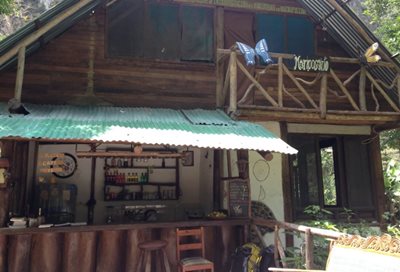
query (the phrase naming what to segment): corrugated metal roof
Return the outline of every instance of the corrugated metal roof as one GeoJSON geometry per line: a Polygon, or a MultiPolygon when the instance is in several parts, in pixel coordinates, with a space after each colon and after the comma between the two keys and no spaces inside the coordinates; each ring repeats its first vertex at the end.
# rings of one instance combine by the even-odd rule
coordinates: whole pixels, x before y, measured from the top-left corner
{"type": "Polygon", "coordinates": [[[145,108],[110,107],[94,106],[85,107],[81,106],[39,105],[30,104],[24,105],[31,114],[27,115],[9,114],[5,103],[0,103],[0,138],[18,137],[25,139],[37,139],[61,141],[116,142],[125,142],[155,145],[189,146],[203,148],[228,149],[244,149],[276,152],[290,154],[298,153],[295,149],[291,147],[272,133],[260,125],[243,121],[234,121],[221,110],[180,110],[145,108]],[[194,122],[187,117],[193,118],[194,122]]]}
{"type": "MultiPolygon", "coordinates": [[[[354,28],[327,0],[300,0],[299,1],[312,17],[325,28],[326,28],[328,32],[351,56],[357,58],[359,55],[359,48],[363,53],[371,44],[367,42],[363,36],[358,32],[354,28]]],[[[339,0],[335,0],[364,30],[372,41],[379,43],[381,49],[389,58],[391,54],[377,38],[364,24],[358,17],[346,4],[346,2],[339,0]]],[[[393,70],[386,67],[374,66],[370,70],[373,75],[386,83],[390,85],[396,77],[396,72],[393,70]]],[[[394,100],[398,101],[398,93],[394,90],[389,90],[389,94],[394,100]]],[[[393,60],[396,66],[400,67],[400,62],[393,60]]]]}
{"type": "MultiPolygon", "coordinates": [[[[0,55],[2,55],[12,48],[23,39],[34,32],[43,25],[51,21],[55,17],[79,1],[80,0],[64,0],[49,10],[45,12],[33,21],[27,24],[0,42],[0,55]]],[[[88,14],[95,8],[105,0],[95,0],[90,3],[78,11],[50,30],[39,39],[27,47],[26,50],[27,55],[31,54],[39,48],[43,44],[45,44],[64,32],[76,22],[88,14]]],[[[15,56],[0,66],[0,70],[15,62],[18,56],[15,56]]]]}

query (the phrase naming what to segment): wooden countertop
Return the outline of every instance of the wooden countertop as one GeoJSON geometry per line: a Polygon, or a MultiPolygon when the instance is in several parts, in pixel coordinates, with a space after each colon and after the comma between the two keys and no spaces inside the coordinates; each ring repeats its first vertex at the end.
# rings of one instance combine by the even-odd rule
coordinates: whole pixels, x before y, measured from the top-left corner
{"type": "Polygon", "coordinates": [[[9,235],[28,234],[45,233],[52,232],[56,233],[81,232],[87,232],[123,230],[137,229],[156,228],[172,228],[183,227],[206,226],[231,226],[238,225],[238,226],[250,224],[250,219],[240,219],[226,218],[228,219],[216,220],[205,219],[195,220],[178,221],[168,222],[145,222],[126,224],[118,224],[98,225],[76,226],[62,227],[40,228],[26,228],[20,229],[0,228],[0,235],[9,235]]]}

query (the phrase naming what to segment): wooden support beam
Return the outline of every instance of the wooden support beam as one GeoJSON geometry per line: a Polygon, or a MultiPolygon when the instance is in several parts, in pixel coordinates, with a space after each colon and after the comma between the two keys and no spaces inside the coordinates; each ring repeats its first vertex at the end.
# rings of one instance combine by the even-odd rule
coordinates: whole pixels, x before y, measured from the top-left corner
{"type": "Polygon", "coordinates": [[[230,80],[230,71],[231,59],[229,59],[228,67],[225,75],[225,79],[224,81],[222,93],[222,97],[223,105],[226,103],[228,91],[230,80]]]}
{"type": "MultiPolygon", "coordinates": [[[[360,65],[360,60],[357,58],[336,57],[329,57],[329,60],[333,63],[352,64],[360,65]]],[[[395,69],[395,65],[392,63],[390,62],[380,61],[376,63],[372,63],[369,65],[374,66],[386,67],[388,68],[395,69]]]]}
{"type": "Polygon", "coordinates": [[[312,235],[320,236],[325,238],[332,239],[337,239],[343,235],[345,235],[345,233],[329,230],[310,227],[302,225],[298,225],[293,223],[277,221],[277,220],[264,219],[260,218],[252,218],[252,223],[259,226],[263,226],[271,228],[271,227],[275,227],[275,225],[277,225],[281,228],[287,229],[288,230],[295,231],[303,233],[306,233],[308,229],[312,235]]]}
{"type": "Polygon", "coordinates": [[[16,79],[15,89],[15,93],[14,98],[18,100],[19,101],[21,101],[24,73],[25,62],[26,48],[27,47],[23,46],[19,48],[18,53],[18,65],[16,79]]]}
{"type": "Polygon", "coordinates": [[[367,111],[366,100],[366,68],[363,66],[362,66],[360,71],[359,88],[359,99],[360,109],[363,111],[367,111]]]}
{"type": "Polygon", "coordinates": [[[245,106],[243,105],[238,108],[237,115],[238,119],[242,120],[255,121],[253,122],[274,121],[297,122],[304,123],[304,120],[307,120],[307,123],[324,124],[359,125],[382,125],[386,123],[398,123],[400,116],[400,114],[395,112],[366,112],[344,111],[327,110],[326,119],[321,119],[319,112],[312,109],[299,109],[281,108],[257,106],[245,106]]]}
{"type": "MultiPolygon", "coordinates": [[[[333,63],[353,64],[358,65],[360,64],[360,60],[357,58],[336,57],[335,57],[329,57],[330,61],[333,63]]],[[[273,58],[278,58],[289,59],[289,60],[293,59],[295,55],[293,54],[271,52],[270,52],[269,51],[269,55],[273,58]]],[[[396,69],[397,66],[393,63],[391,62],[379,61],[379,62],[371,64],[373,66],[378,66],[396,69]]],[[[217,50],[217,55],[229,55],[231,51],[230,49],[224,49],[220,48],[218,49],[217,50]]],[[[239,54],[241,54],[239,50],[235,51],[239,54]]]]}
{"type": "Polygon", "coordinates": [[[305,265],[306,269],[312,269],[314,265],[313,249],[314,247],[313,240],[313,236],[310,229],[308,227],[305,232],[305,257],[306,261],[305,265]]]}
{"type": "Polygon", "coordinates": [[[214,164],[213,171],[213,209],[218,210],[216,209],[220,209],[221,205],[222,194],[222,190],[221,188],[223,185],[221,181],[221,174],[223,165],[222,160],[222,154],[223,156],[222,150],[214,150],[213,159],[214,164]]]}
{"type": "Polygon", "coordinates": [[[282,64],[283,69],[285,73],[286,73],[296,86],[305,96],[310,103],[315,109],[319,110],[318,106],[316,104],[308,93],[303,87],[296,79],[294,76],[284,64],[282,64]]]}
{"type": "Polygon", "coordinates": [[[83,7],[93,1],[91,0],[81,0],[75,4],[53,19],[48,23],[40,28],[36,31],[20,41],[12,48],[0,57],[0,66],[9,60],[18,53],[18,51],[21,47],[25,47],[36,41],[38,39],[43,35],[63,21],[67,18],[74,14],[83,7]]]}
{"type": "Polygon", "coordinates": [[[278,103],[279,107],[283,107],[283,66],[283,61],[282,57],[279,57],[278,60],[278,103]]]}
{"type": "Polygon", "coordinates": [[[180,153],[166,152],[144,152],[137,154],[133,152],[123,151],[96,151],[98,152],[90,151],[76,151],[76,156],[79,158],[95,158],[116,157],[127,158],[131,157],[146,158],[181,158],[182,154],[180,153]]]}
{"type": "Polygon", "coordinates": [[[237,109],[237,66],[238,62],[237,59],[237,55],[235,51],[232,51],[230,57],[230,95],[229,112],[235,112],[237,109]]]}
{"type": "Polygon", "coordinates": [[[276,224],[275,226],[274,233],[274,256],[275,266],[278,267],[280,266],[280,261],[278,247],[279,232],[279,228],[276,224]]]}
{"type": "Polygon", "coordinates": [[[278,105],[278,104],[268,93],[262,86],[247,70],[240,62],[237,62],[237,64],[242,72],[246,75],[255,86],[260,90],[263,95],[272,105],[277,107],[278,105]]]}
{"type": "Polygon", "coordinates": [[[286,256],[283,245],[279,236],[279,228],[277,233],[276,231],[277,236],[276,240],[277,244],[276,245],[278,249],[279,254],[282,265],[285,268],[289,267],[288,266],[285,260],[286,258],[286,256]]]}
{"type": "Polygon", "coordinates": [[[397,86],[398,102],[400,108],[400,73],[398,73],[397,76],[397,86]]]}
{"type": "MultiPolygon", "coordinates": [[[[225,102],[223,93],[224,69],[224,63],[223,59],[218,59],[217,57],[216,74],[216,106],[219,107],[223,107],[225,102]]],[[[223,7],[218,7],[216,8],[215,17],[215,23],[214,27],[215,31],[215,44],[216,48],[224,48],[224,32],[223,28],[224,24],[224,11],[223,7]]]]}
{"type": "Polygon", "coordinates": [[[341,90],[346,96],[351,104],[355,110],[360,111],[360,109],[354,100],[351,95],[348,91],[347,89],[338,77],[335,72],[331,69],[330,68],[330,73],[332,77],[341,90]]]}
{"type": "Polygon", "coordinates": [[[366,74],[368,78],[378,90],[385,99],[396,112],[400,112],[399,106],[398,108],[396,104],[393,100],[392,102],[392,100],[385,91],[377,82],[369,72],[367,70],[366,74]]]}
{"type": "Polygon", "coordinates": [[[321,84],[320,103],[320,114],[322,119],[324,119],[326,118],[327,108],[327,99],[328,81],[328,77],[327,73],[323,73],[323,75],[321,80],[321,84]]]}

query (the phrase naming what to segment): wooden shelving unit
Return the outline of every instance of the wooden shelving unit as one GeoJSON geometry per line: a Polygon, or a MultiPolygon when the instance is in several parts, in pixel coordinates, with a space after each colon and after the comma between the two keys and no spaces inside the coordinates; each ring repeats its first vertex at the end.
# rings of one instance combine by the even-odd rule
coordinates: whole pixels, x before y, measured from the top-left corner
{"type": "Polygon", "coordinates": [[[177,200],[179,197],[179,158],[161,158],[149,159],[144,162],[136,163],[132,157],[128,161],[123,158],[114,158],[111,163],[111,159],[106,157],[104,171],[104,201],[148,201],[171,200],[177,200]],[[157,174],[158,176],[167,171],[171,172],[171,180],[157,180],[157,174]],[[168,162],[166,166],[166,159],[168,162]],[[118,160],[118,166],[116,162],[118,160]]]}

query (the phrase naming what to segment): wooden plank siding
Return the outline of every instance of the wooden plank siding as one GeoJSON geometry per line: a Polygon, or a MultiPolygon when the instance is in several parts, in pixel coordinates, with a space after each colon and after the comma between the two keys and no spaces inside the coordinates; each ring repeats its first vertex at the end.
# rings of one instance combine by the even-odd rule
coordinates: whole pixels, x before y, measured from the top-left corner
{"type": "MultiPolygon", "coordinates": [[[[107,57],[106,46],[106,11],[104,7],[99,7],[95,13],[95,20],[91,21],[89,17],[82,20],[30,56],[26,58],[24,82],[22,96],[22,102],[60,104],[71,103],[74,99],[85,95],[89,84],[88,74],[90,73],[90,47],[94,44],[93,77],[94,93],[100,98],[114,105],[125,106],[184,108],[214,108],[216,104],[216,67],[214,63],[177,62],[122,58],[113,58],[107,57]]],[[[347,56],[343,50],[327,33],[316,27],[315,36],[316,54],[336,56],[347,56]]],[[[15,86],[16,67],[11,67],[4,71],[0,71],[0,101],[6,101],[12,97],[15,86]]],[[[278,100],[278,69],[274,69],[261,77],[261,84],[277,102],[278,100]]],[[[327,110],[354,110],[345,97],[337,97],[328,90],[327,99],[327,110]]],[[[358,65],[344,65],[333,64],[334,69],[341,81],[346,80],[355,70],[360,69],[358,65]]],[[[284,74],[284,87],[289,92],[309,108],[310,104],[289,78],[284,74]]],[[[307,86],[303,85],[315,103],[319,104],[320,86],[318,81],[315,86],[307,86]]],[[[285,93],[283,93],[283,107],[301,108],[302,107],[285,93]]],[[[367,79],[367,109],[371,111],[375,110],[375,104],[370,91],[370,83],[367,79]]],[[[356,79],[347,86],[352,97],[358,102],[358,83],[356,79]]],[[[254,105],[269,106],[263,95],[257,90],[254,95],[254,105]]],[[[379,102],[381,111],[392,111],[390,107],[379,92],[374,90],[379,102]]],[[[343,96],[343,93],[329,75],[328,80],[328,88],[343,96]]],[[[316,77],[315,73],[296,73],[295,76],[311,81],[316,77]]],[[[284,1],[288,5],[299,7],[294,1],[284,1]]]]}

